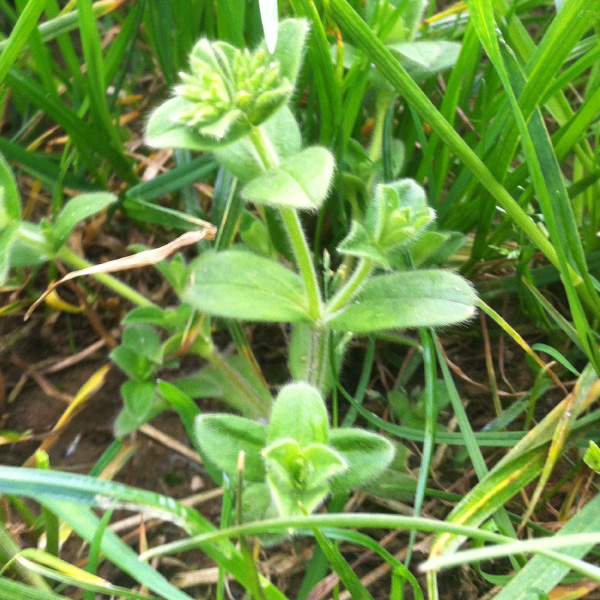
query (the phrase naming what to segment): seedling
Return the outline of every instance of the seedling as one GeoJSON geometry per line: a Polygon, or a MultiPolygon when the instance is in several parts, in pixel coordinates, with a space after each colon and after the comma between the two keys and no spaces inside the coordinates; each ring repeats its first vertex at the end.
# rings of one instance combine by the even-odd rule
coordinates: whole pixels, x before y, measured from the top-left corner
{"type": "Polygon", "coordinates": [[[314,511],[331,492],[343,492],[374,479],[388,467],[394,455],[394,449],[391,443],[377,434],[354,428],[331,429],[326,408],[318,391],[307,383],[293,383],[284,387],[274,401],[268,425],[240,417],[223,414],[202,415],[196,418],[195,436],[206,457],[233,480],[237,475],[237,460],[240,450],[245,453],[243,505],[243,520],[250,521],[274,516],[291,517],[314,511]]]}

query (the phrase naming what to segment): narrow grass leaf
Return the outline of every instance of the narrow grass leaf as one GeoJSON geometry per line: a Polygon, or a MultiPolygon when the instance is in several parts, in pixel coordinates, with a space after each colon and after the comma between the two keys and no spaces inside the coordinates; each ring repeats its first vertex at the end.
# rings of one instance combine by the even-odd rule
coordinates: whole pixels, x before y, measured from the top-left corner
{"type": "Polygon", "coordinates": [[[566,336],[583,352],[584,350],[580,340],[574,327],[543,295],[537,288],[537,287],[524,279],[523,283],[548,314],[554,321],[566,336]]]}
{"type": "MultiPolygon", "coordinates": [[[[48,94],[53,96],[58,99],[57,84],[54,77],[55,71],[61,70],[56,62],[53,62],[52,57],[42,41],[38,28],[34,27],[28,38],[28,43],[31,56],[30,66],[40,78],[48,94]]],[[[28,0],[18,0],[16,5],[20,13],[24,10],[28,0]]]]}
{"type": "Polygon", "coordinates": [[[155,200],[167,194],[173,193],[190,184],[195,182],[207,180],[210,175],[217,169],[218,163],[209,155],[203,155],[172,169],[166,173],[161,174],[148,181],[145,181],[128,189],[126,193],[126,197],[147,201],[155,200]]]}
{"type": "Polygon", "coordinates": [[[341,120],[341,96],[339,83],[332,60],[329,43],[327,39],[325,27],[313,0],[294,0],[293,4],[297,14],[305,14],[309,17],[311,25],[311,32],[308,42],[308,58],[312,71],[312,75],[319,102],[319,115],[321,126],[319,139],[321,144],[330,145],[332,141],[338,134],[341,120]],[[304,10],[300,13],[301,3],[304,10]]]}
{"type": "Polygon", "coordinates": [[[148,202],[135,198],[127,198],[122,204],[122,208],[125,210],[128,217],[143,223],[155,223],[164,227],[171,227],[178,230],[188,230],[197,229],[202,226],[205,221],[184,212],[163,206],[161,204],[148,202]]]}
{"type": "Polygon", "coordinates": [[[212,479],[217,485],[221,485],[222,481],[222,472],[214,465],[210,462],[199,444],[195,434],[195,418],[201,414],[199,408],[192,398],[179,389],[177,386],[165,381],[158,380],[157,384],[158,388],[165,399],[179,415],[183,423],[189,438],[194,448],[203,461],[204,465],[212,479]]]}
{"type": "MultiPolygon", "coordinates": [[[[104,61],[105,82],[108,86],[114,81],[113,88],[107,101],[109,111],[113,114],[114,108],[121,92],[126,78],[131,69],[131,64],[135,51],[140,33],[140,27],[145,7],[146,0],[136,3],[135,10],[131,10],[122,23],[118,34],[107,50],[104,61]]],[[[115,129],[119,124],[115,123],[115,129]]]]}
{"type": "MultiPolygon", "coordinates": [[[[600,394],[600,381],[589,366],[581,376],[573,393],[577,400],[574,404],[570,395],[564,400],[518,443],[511,450],[478,485],[473,488],[454,509],[446,519],[451,522],[463,524],[478,525],[495,512],[508,500],[541,473],[545,465],[550,441],[552,440],[560,420],[568,407],[572,407],[574,418],[592,404],[600,394]]],[[[445,534],[437,537],[432,546],[430,558],[434,558],[456,548],[462,540],[451,534],[445,534]]]]}
{"type": "Polygon", "coordinates": [[[410,571],[375,540],[368,536],[359,532],[329,528],[324,528],[321,530],[328,539],[334,539],[360,545],[370,550],[388,563],[393,569],[404,581],[408,581],[412,588],[415,600],[423,600],[423,594],[416,578],[410,571]]]}
{"type": "Polygon", "coordinates": [[[230,42],[239,47],[245,46],[244,33],[244,25],[246,4],[245,0],[229,0],[226,2],[217,2],[216,6],[217,18],[217,29],[219,39],[230,42]]]}
{"type": "MultiPolygon", "coordinates": [[[[123,163],[127,164],[128,160],[125,156],[123,147],[108,107],[106,95],[106,77],[102,45],[96,21],[92,8],[92,0],[78,0],[78,10],[80,35],[86,68],[86,79],[90,96],[90,106],[96,122],[96,126],[103,129],[115,152],[119,154],[123,163]]],[[[135,177],[131,172],[127,180],[134,181],[135,177]]]]}
{"type": "Polygon", "coordinates": [[[118,595],[124,598],[138,598],[142,600],[151,600],[151,596],[122,587],[113,585],[108,581],[79,568],[61,559],[39,550],[31,548],[22,551],[16,558],[23,566],[32,570],[45,577],[58,581],[66,585],[74,586],[104,594],[118,595]]]}
{"type": "MultiPolygon", "coordinates": [[[[174,51],[173,26],[173,3],[169,0],[154,0],[146,3],[144,24],[148,38],[168,87],[173,85],[178,69],[175,63],[174,51]]],[[[229,3],[218,2],[217,5],[217,11],[220,5],[229,3]]]]}
{"type": "MultiPolygon", "coordinates": [[[[105,512],[100,521],[98,529],[90,546],[88,560],[86,568],[87,572],[95,575],[99,566],[101,557],[100,552],[100,547],[103,536],[113,514],[111,510],[105,512]]],[[[88,590],[83,593],[83,600],[95,600],[95,596],[93,592],[88,590]]]]}
{"type": "Polygon", "coordinates": [[[46,4],[46,0],[30,0],[25,7],[11,33],[4,47],[0,48],[1,52],[0,57],[0,84],[3,83],[10,69],[17,59],[22,49],[30,35],[36,26],[42,11],[46,4]]]}
{"type": "Polygon", "coordinates": [[[98,153],[108,159],[117,172],[127,180],[131,180],[131,171],[129,163],[123,159],[122,155],[111,146],[106,138],[88,125],[72,110],[62,103],[59,103],[48,97],[44,89],[33,78],[13,69],[6,76],[7,83],[20,95],[28,100],[55,122],[63,127],[73,140],[91,172],[97,176],[98,171],[90,154],[90,150],[98,153]]]}
{"type": "MultiPolygon", "coordinates": [[[[561,549],[582,546],[590,548],[600,543],[600,533],[587,533],[565,534],[526,540],[518,540],[511,543],[470,549],[428,561],[419,566],[424,571],[449,567],[479,561],[488,560],[520,553],[538,553],[548,550],[561,549]]],[[[574,569],[593,579],[600,582],[600,568],[591,564],[586,566],[583,562],[574,569]]],[[[570,562],[566,566],[572,566],[576,563],[570,562]]]]}
{"type": "MultiPolygon", "coordinates": [[[[116,535],[109,530],[104,533],[100,546],[102,553],[117,566],[136,580],[166,600],[191,600],[190,596],[179,590],[169,583],[167,579],[147,564],[140,561],[138,555],[116,535]]],[[[70,525],[77,534],[89,543],[93,543],[96,532],[100,525],[100,521],[89,508],[40,494],[36,499],[59,516],[63,520],[70,525]]]]}
{"type": "Polygon", "coordinates": [[[358,577],[333,543],[325,537],[319,528],[313,528],[312,532],[319,546],[324,553],[333,569],[338,575],[343,584],[350,593],[353,599],[362,600],[373,600],[373,598],[362,584],[358,577]]]}
{"type": "Polygon", "coordinates": [[[21,217],[21,203],[20,196],[14,176],[8,164],[0,153],[0,229],[4,227],[8,221],[18,221],[21,217]]]}
{"type": "MultiPolygon", "coordinates": [[[[45,592],[50,592],[50,587],[43,577],[22,567],[18,562],[13,562],[11,573],[16,573],[22,580],[27,582],[27,588],[33,592],[38,591],[41,593],[45,592]]],[[[5,565],[19,553],[21,549],[8,532],[4,524],[0,522],[0,559],[5,565]]],[[[7,588],[3,585],[7,580],[0,576],[0,592],[2,592],[7,588]]],[[[21,599],[23,596],[14,595],[8,597],[21,599]]],[[[30,523],[33,527],[33,516],[30,523]]]]}
{"type": "MultiPolygon", "coordinates": [[[[435,339],[435,347],[439,364],[443,375],[444,380],[457,422],[465,441],[465,446],[474,469],[477,476],[480,481],[484,479],[489,472],[482,453],[477,441],[476,435],[473,431],[464,407],[453,380],[440,345],[439,340],[435,339]]],[[[500,533],[509,537],[516,537],[516,533],[505,509],[502,506],[493,517],[500,533]]]]}
{"type": "MultiPolygon", "coordinates": [[[[550,236],[554,243],[576,329],[588,356],[598,373],[600,373],[600,352],[591,335],[590,326],[572,281],[568,276],[569,270],[568,256],[563,247],[565,243],[580,272],[583,282],[578,291],[588,300],[588,306],[597,312],[600,301],[587,272],[587,267],[562,176],[539,110],[534,112],[529,131],[512,87],[519,89],[523,86],[522,76],[512,55],[505,50],[506,65],[497,39],[493,13],[490,4],[484,0],[472,0],[469,5],[471,14],[477,33],[505,88],[521,135],[522,144],[534,188],[543,211],[550,236]]],[[[560,419],[555,430],[541,476],[521,523],[522,529],[531,515],[566,441],[570,426],[577,412],[574,407],[568,406],[564,414],[570,416],[560,419]]],[[[577,396],[572,396],[569,404],[576,401],[577,396]]]]}
{"type": "Polygon", "coordinates": [[[478,540],[499,543],[513,542],[513,539],[475,527],[457,524],[428,518],[375,513],[357,513],[353,514],[337,513],[335,514],[313,514],[305,516],[263,520],[195,536],[185,540],[173,542],[148,550],[139,557],[143,560],[148,560],[156,556],[162,556],[196,549],[200,547],[206,547],[217,540],[226,539],[272,532],[284,532],[291,529],[307,530],[312,528],[337,527],[356,529],[364,528],[377,529],[398,529],[451,534],[455,536],[463,536],[478,540]]]}
{"type": "Polygon", "coordinates": [[[542,343],[537,343],[532,346],[532,350],[540,352],[544,352],[548,354],[560,364],[568,370],[574,375],[579,378],[580,372],[573,366],[569,360],[555,348],[542,343]]]}
{"type": "MultiPolygon", "coordinates": [[[[420,329],[420,336],[423,349],[423,360],[425,372],[425,387],[424,391],[425,409],[425,416],[424,439],[421,464],[415,495],[413,513],[415,517],[419,516],[422,509],[434,451],[437,425],[437,414],[436,401],[438,394],[437,370],[434,339],[430,329],[420,329]]],[[[413,549],[416,539],[416,532],[412,531],[410,535],[406,554],[405,565],[408,570],[411,561],[413,549]]]]}
{"type": "Polygon", "coordinates": [[[4,600],[68,600],[65,596],[59,595],[49,590],[38,589],[34,588],[29,585],[7,579],[3,577],[0,577],[0,592],[4,600]]]}
{"type": "MultiPolygon", "coordinates": [[[[526,600],[531,594],[531,590],[536,588],[547,594],[558,585],[569,572],[570,567],[543,556],[535,556],[494,598],[494,600],[526,600]]],[[[600,495],[598,495],[588,503],[564,525],[556,537],[579,533],[598,531],[600,527],[600,495]]],[[[573,546],[562,550],[561,554],[576,558],[582,558],[592,548],[593,544],[585,546],[573,546]]]]}
{"type": "MultiPolygon", "coordinates": [[[[534,242],[553,264],[558,265],[558,259],[554,248],[530,218],[497,180],[481,160],[439,112],[424,93],[410,77],[381,41],[373,34],[367,25],[350,6],[347,0],[330,0],[331,10],[342,26],[349,32],[350,36],[386,78],[448,146],[488,191],[530,239],[534,242]]],[[[570,277],[577,277],[575,273],[570,273],[570,277]]]]}
{"type": "Polygon", "coordinates": [[[86,181],[71,173],[63,174],[60,167],[53,161],[45,157],[42,153],[30,151],[13,142],[4,138],[0,138],[0,152],[4,154],[5,158],[18,164],[22,170],[31,175],[34,179],[38,179],[44,183],[47,187],[52,188],[62,179],[64,186],[74,190],[91,191],[98,188],[89,181],[86,181]]]}
{"type": "MultiPolygon", "coordinates": [[[[70,11],[62,14],[54,18],[50,19],[39,25],[39,30],[44,42],[51,41],[64,34],[74,30],[78,27],[78,16],[77,11],[70,11]]],[[[99,0],[93,4],[94,17],[98,18],[115,10],[129,0],[99,0]]],[[[0,52],[2,52],[9,44],[9,40],[0,41],[0,52]]],[[[40,12],[45,7],[41,7],[40,12]]]]}
{"type": "MultiPolygon", "coordinates": [[[[117,483],[69,473],[0,466],[0,492],[29,497],[41,502],[69,525],[88,543],[92,542],[99,526],[99,519],[87,508],[80,505],[110,509],[120,507],[137,510],[145,514],[174,522],[189,534],[196,535],[215,531],[214,526],[197,512],[166,496],[117,483]]],[[[169,600],[190,600],[189,596],[172,587],[163,577],[148,565],[140,561],[138,556],[133,550],[110,531],[105,531],[101,544],[101,552],[115,564],[142,584],[169,600]]],[[[220,542],[206,547],[204,551],[244,585],[249,581],[242,556],[230,542],[220,542]]],[[[284,596],[272,584],[263,581],[263,590],[267,600],[286,600],[284,596]]]]}
{"type": "Polygon", "coordinates": [[[109,364],[103,366],[92,374],[92,376],[84,383],[52,429],[49,435],[45,437],[38,449],[23,465],[31,467],[35,464],[37,453],[41,451],[45,451],[51,448],[54,444],[62,431],[63,427],[67,425],[91,397],[102,388],[111,365],[109,364]]]}

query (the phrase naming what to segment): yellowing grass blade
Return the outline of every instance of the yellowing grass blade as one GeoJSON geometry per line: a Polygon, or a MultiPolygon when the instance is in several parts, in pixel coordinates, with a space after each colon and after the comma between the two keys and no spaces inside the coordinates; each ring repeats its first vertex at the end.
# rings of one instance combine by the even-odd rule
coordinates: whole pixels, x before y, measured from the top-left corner
{"type": "MultiPolygon", "coordinates": [[[[461,500],[447,518],[446,521],[454,524],[478,526],[493,514],[544,470],[547,460],[547,455],[550,444],[558,436],[564,445],[570,428],[564,422],[570,423],[600,397],[600,381],[589,364],[580,377],[574,390],[533,429],[521,440],[507,454],[486,477],[461,500]]],[[[452,533],[445,533],[437,537],[431,548],[430,559],[455,550],[464,539],[452,533]]],[[[550,460],[555,460],[553,455],[550,460]]]]}
{"type": "MultiPolygon", "coordinates": [[[[84,384],[80,389],[73,400],[58,421],[47,438],[43,441],[38,450],[47,450],[53,446],[63,428],[81,408],[104,384],[106,376],[112,365],[108,364],[102,367],[93,374],[84,384]]],[[[24,466],[33,466],[35,463],[35,453],[24,464],[24,466]]]]}

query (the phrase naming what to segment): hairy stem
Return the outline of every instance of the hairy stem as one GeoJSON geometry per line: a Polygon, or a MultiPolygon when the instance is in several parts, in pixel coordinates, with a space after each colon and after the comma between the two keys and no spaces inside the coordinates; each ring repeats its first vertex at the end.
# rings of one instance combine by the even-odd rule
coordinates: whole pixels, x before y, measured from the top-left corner
{"type": "Polygon", "coordinates": [[[348,280],[345,284],[328,303],[326,309],[326,313],[328,316],[332,315],[343,308],[348,301],[356,294],[373,268],[373,261],[370,259],[361,258],[357,266],[348,280]]]}
{"type": "MultiPolygon", "coordinates": [[[[316,386],[319,390],[323,390],[326,368],[328,343],[326,330],[322,329],[319,324],[323,315],[322,299],[316,272],[308,244],[304,234],[298,213],[295,209],[280,207],[280,213],[292,246],[298,268],[302,277],[307,297],[309,316],[313,322],[311,339],[309,351],[309,359],[307,371],[307,381],[316,386]]],[[[278,161],[259,127],[253,127],[250,134],[250,138],[263,164],[265,170],[277,167],[278,161]]]]}
{"type": "Polygon", "coordinates": [[[309,348],[307,370],[307,381],[318,389],[324,395],[327,382],[327,377],[329,358],[329,334],[327,330],[322,328],[315,328],[311,330],[311,336],[309,348]]]}
{"type": "Polygon", "coordinates": [[[307,296],[308,302],[309,315],[314,322],[319,321],[322,315],[322,305],[320,292],[317,278],[309,248],[303,232],[298,214],[293,208],[281,208],[280,210],[283,221],[289,236],[296,259],[297,264],[302,276],[307,296]]]}
{"type": "MultiPolygon", "coordinates": [[[[292,208],[280,208],[280,212],[289,237],[304,284],[307,295],[309,312],[311,319],[316,322],[321,318],[322,312],[321,296],[317,278],[307,241],[305,237],[297,211],[292,208]]],[[[259,127],[253,127],[250,134],[250,138],[262,162],[265,169],[277,168],[278,163],[277,159],[259,127]]]]}

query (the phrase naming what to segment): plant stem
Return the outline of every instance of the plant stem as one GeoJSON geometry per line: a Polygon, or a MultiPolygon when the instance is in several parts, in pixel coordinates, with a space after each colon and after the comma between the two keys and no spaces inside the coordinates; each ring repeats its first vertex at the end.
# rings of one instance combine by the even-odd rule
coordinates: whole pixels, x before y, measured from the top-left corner
{"type": "Polygon", "coordinates": [[[280,212],[288,233],[296,259],[298,267],[302,276],[307,296],[308,302],[309,315],[313,321],[320,321],[322,314],[322,305],[320,292],[316,273],[308,245],[304,235],[298,214],[293,208],[281,208],[280,212]]]}
{"type": "Polygon", "coordinates": [[[378,90],[376,96],[376,105],[374,125],[372,133],[371,142],[368,154],[370,159],[373,163],[377,162],[382,156],[382,145],[386,115],[388,107],[393,98],[393,95],[385,91],[378,90]]]}
{"type": "Polygon", "coordinates": [[[329,316],[342,309],[345,305],[359,289],[373,268],[373,261],[370,259],[361,258],[356,268],[353,272],[351,277],[329,302],[326,308],[326,314],[329,316]]]}
{"type": "Polygon", "coordinates": [[[268,141],[263,134],[259,126],[252,126],[250,132],[250,139],[262,163],[265,170],[276,168],[279,163],[277,156],[274,153],[268,141]]]}
{"type": "MultiPolygon", "coordinates": [[[[154,303],[130,287],[109,274],[96,274],[92,276],[101,283],[132,303],[142,307],[156,306],[154,303]]],[[[58,252],[57,257],[64,262],[76,269],[85,269],[93,265],[78,255],[65,245],[58,252]]]]}
{"type": "MultiPolygon", "coordinates": [[[[307,295],[309,314],[313,321],[318,322],[322,315],[322,302],[316,273],[306,238],[305,237],[297,211],[292,208],[285,208],[281,207],[280,212],[289,237],[304,284],[307,295]]],[[[277,168],[278,162],[262,132],[259,127],[251,127],[250,138],[262,162],[265,169],[277,168]]]]}
{"type": "Polygon", "coordinates": [[[318,389],[323,394],[325,391],[329,360],[329,331],[320,327],[316,327],[311,330],[311,338],[309,348],[307,366],[307,381],[318,389]]]}

